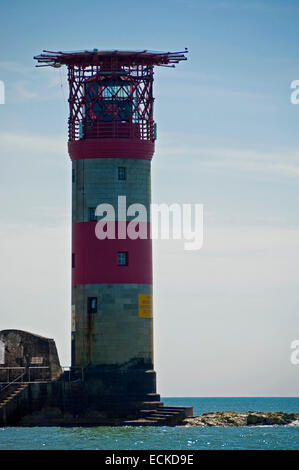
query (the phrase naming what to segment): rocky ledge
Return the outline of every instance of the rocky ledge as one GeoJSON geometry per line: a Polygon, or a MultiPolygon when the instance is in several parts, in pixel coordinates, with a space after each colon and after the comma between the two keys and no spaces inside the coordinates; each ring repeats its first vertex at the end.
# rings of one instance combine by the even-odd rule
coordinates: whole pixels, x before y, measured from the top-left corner
{"type": "Polygon", "coordinates": [[[245,412],[222,411],[220,412],[210,412],[194,417],[185,419],[182,425],[186,427],[215,426],[245,426],[278,425],[299,425],[299,413],[269,412],[255,412],[251,411],[245,412]]]}

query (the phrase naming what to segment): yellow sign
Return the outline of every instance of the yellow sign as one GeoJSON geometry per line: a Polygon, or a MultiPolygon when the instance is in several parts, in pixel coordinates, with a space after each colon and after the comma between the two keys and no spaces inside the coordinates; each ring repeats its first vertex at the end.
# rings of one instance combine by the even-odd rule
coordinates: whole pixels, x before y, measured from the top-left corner
{"type": "Polygon", "coordinates": [[[153,316],[153,309],[152,294],[139,294],[138,297],[138,313],[139,317],[144,318],[152,318],[153,316]]]}

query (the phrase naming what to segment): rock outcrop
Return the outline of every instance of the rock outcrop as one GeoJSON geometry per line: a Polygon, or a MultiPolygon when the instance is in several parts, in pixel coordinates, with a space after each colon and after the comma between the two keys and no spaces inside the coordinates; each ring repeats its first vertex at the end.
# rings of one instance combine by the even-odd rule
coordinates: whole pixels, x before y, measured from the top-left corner
{"type": "Polygon", "coordinates": [[[183,426],[189,427],[210,426],[245,426],[278,425],[299,425],[299,413],[269,412],[255,412],[251,411],[245,412],[222,411],[218,412],[209,412],[192,418],[188,418],[184,420],[183,426]]]}

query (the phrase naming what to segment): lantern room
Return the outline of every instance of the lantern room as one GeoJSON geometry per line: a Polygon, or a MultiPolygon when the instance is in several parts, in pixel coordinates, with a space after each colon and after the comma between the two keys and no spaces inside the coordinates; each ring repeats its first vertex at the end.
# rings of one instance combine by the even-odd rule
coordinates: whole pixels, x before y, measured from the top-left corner
{"type": "Polygon", "coordinates": [[[40,67],[48,66],[59,67],[64,64],[68,68],[69,94],[69,141],[96,139],[116,139],[120,138],[154,142],[156,135],[155,125],[153,119],[153,82],[154,66],[173,67],[178,63],[186,58],[184,54],[187,50],[180,52],[126,51],[100,51],[95,49],[90,51],[68,52],[57,52],[45,51],[36,58],[40,67]]]}
{"type": "Polygon", "coordinates": [[[83,117],[80,123],[79,134],[79,138],[97,138],[99,135],[102,138],[114,136],[117,132],[118,137],[129,138],[132,134],[138,138],[140,137],[139,126],[139,117],[138,113],[134,107],[138,109],[138,101],[136,91],[133,86],[133,81],[123,71],[116,74],[108,74],[103,72],[87,80],[84,85],[84,96],[83,117]]]}

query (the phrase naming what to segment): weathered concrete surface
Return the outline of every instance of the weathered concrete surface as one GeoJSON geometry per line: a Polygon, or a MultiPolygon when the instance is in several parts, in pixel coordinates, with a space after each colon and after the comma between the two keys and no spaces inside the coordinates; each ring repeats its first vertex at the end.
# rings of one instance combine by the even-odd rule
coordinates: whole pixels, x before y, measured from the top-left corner
{"type": "MultiPolygon", "coordinates": [[[[102,376],[103,381],[90,378],[82,382],[72,382],[64,381],[62,376],[59,380],[47,383],[30,383],[0,410],[0,426],[64,426],[137,425],[175,425],[183,421],[185,417],[192,415],[192,408],[174,408],[164,407],[158,394],[147,394],[148,384],[146,384],[146,375],[152,375],[140,372],[145,378],[144,391],[139,387],[133,395],[131,385],[128,381],[132,381],[132,375],[122,380],[118,373],[110,372],[111,395],[107,386],[108,376],[102,376]],[[118,379],[121,389],[117,396],[113,381],[118,379]],[[128,386],[130,393],[124,394],[125,386],[128,386]]],[[[152,380],[149,376],[148,380],[152,380]]]]}
{"type": "MultiPolygon", "coordinates": [[[[39,374],[44,380],[52,380],[58,377],[62,372],[54,339],[45,338],[41,336],[20,330],[10,329],[0,331],[0,342],[2,350],[1,354],[0,373],[0,382],[7,381],[7,370],[4,368],[25,368],[27,374],[30,367],[31,379],[38,379],[39,374]]],[[[20,369],[10,370],[9,381],[14,379],[17,375],[21,373],[20,369]]]]}
{"type": "Polygon", "coordinates": [[[269,412],[255,412],[251,411],[245,412],[223,411],[216,412],[204,413],[201,415],[185,419],[182,425],[188,427],[213,426],[249,426],[272,425],[299,425],[299,413],[269,412]]]}
{"type": "Polygon", "coordinates": [[[89,221],[89,208],[95,208],[101,203],[106,203],[111,204],[117,212],[118,196],[125,196],[127,207],[137,202],[143,205],[150,214],[151,190],[151,161],[142,159],[112,158],[91,159],[74,160],[72,163],[73,175],[72,208],[72,223],[85,222],[89,221]],[[127,170],[127,180],[118,180],[118,167],[125,167],[127,170]]]}
{"type": "Polygon", "coordinates": [[[76,306],[76,331],[72,333],[75,337],[72,364],[74,366],[97,365],[101,367],[146,368],[151,369],[153,365],[153,341],[152,336],[153,318],[141,318],[138,313],[138,294],[152,294],[152,286],[144,284],[85,284],[73,286],[73,302],[76,306]],[[95,315],[87,312],[87,297],[96,297],[98,301],[98,311],[95,315]]]}
{"type": "Polygon", "coordinates": [[[54,341],[49,339],[18,330],[2,330],[0,334],[0,339],[2,346],[0,373],[4,382],[7,376],[9,366],[18,369],[9,370],[10,382],[0,384],[0,426],[89,426],[112,425],[176,425],[188,416],[192,416],[192,408],[177,408],[164,407],[156,390],[156,373],[153,369],[139,368],[140,361],[128,364],[123,368],[107,366],[106,364],[99,366],[90,366],[84,369],[74,368],[62,374],[54,341]],[[45,372],[39,377],[39,365],[46,366],[45,372]],[[18,381],[11,383],[14,378],[18,381]]]}
{"type": "Polygon", "coordinates": [[[145,407],[145,403],[149,402],[156,405],[161,404],[159,395],[155,393],[155,372],[139,370],[128,371],[110,370],[96,370],[85,372],[83,382],[80,371],[72,377],[70,382],[67,371],[59,379],[46,383],[31,383],[0,411],[0,425],[28,425],[43,426],[60,425],[64,426],[71,425],[84,425],[119,424],[125,419],[132,419],[139,415],[139,410],[145,407]]]}
{"type": "Polygon", "coordinates": [[[126,198],[126,208],[133,204],[143,204],[150,222],[151,182],[151,161],[137,158],[89,158],[72,161],[73,178],[72,185],[73,260],[72,277],[72,299],[73,319],[72,342],[72,367],[103,366],[129,368],[135,363],[137,368],[153,368],[153,319],[139,316],[138,299],[140,294],[152,295],[152,282],[146,279],[152,277],[152,267],[151,240],[137,240],[129,250],[127,240],[119,240],[115,246],[115,253],[111,259],[105,259],[101,250],[108,240],[98,240],[95,235],[95,225],[88,225],[99,218],[95,216],[95,209],[100,204],[110,204],[114,208],[116,221],[131,221],[136,215],[118,214],[118,199],[120,195],[126,198]],[[116,266],[116,251],[128,251],[130,260],[127,268],[116,266]],[[88,298],[97,298],[97,313],[88,312],[88,298]],[[92,259],[96,260],[96,266],[99,266],[100,272],[93,272],[92,278],[85,273],[91,273],[92,259]],[[126,180],[118,180],[118,168],[126,168],[126,180]],[[121,280],[115,276],[115,269],[122,273],[126,272],[126,280],[121,280]],[[138,247],[140,241],[143,245],[139,254],[138,247]],[[96,240],[97,244],[89,244],[92,239],[96,240]]]}

